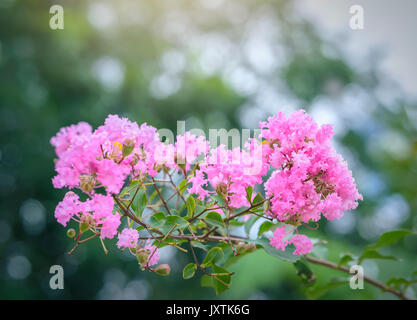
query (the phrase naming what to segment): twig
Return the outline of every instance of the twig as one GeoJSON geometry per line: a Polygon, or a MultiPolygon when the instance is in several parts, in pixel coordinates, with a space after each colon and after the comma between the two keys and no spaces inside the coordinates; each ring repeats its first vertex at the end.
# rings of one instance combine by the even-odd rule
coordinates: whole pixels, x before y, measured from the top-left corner
{"type": "MultiPolygon", "coordinates": [[[[403,292],[396,290],[376,280],[366,276],[364,276],[364,281],[368,282],[374,286],[379,288],[384,291],[391,292],[389,293],[393,294],[403,300],[411,300],[410,298],[406,296],[403,292]]],[[[323,260],[308,256],[305,256],[306,260],[310,262],[311,263],[320,265],[337,270],[350,274],[350,270],[347,268],[343,266],[338,266],[338,265],[334,263],[329,261],[323,260]]]]}

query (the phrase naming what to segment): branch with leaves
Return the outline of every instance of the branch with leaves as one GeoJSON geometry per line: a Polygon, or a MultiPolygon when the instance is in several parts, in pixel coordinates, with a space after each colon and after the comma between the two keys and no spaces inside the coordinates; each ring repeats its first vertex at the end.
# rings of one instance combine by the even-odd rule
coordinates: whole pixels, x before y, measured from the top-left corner
{"type": "MultiPolygon", "coordinates": [[[[293,264],[303,283],[308,286],[307,293],[310,297],[318,297],[328,290],[348,281],[343,279],[318,287],[310,265],[314,264],[349,273],[348,265],[359,265],[367,259],[397,260],[379,251],[383,247],[394,244],[413,232],[401,229],[383,234],[376,244],[367,246],[359,256],[345,254],[337,264],[317,256],[316,249],[323,245],[323,240],[311,239],[302,233],[304,228],[317,229],[321,219],[333,220],[341,217],[345,211],[355,209],[362,198],[345,161],[332,147],[331,140],[333,133],[331,125],[318,126],[304,110],[298,110],[287,118],[282,112],[260,123],[261,135],[248,140],[244,148],[228,149],[224,144],[210,149],[206,138],[188,133],[176,137],[176,143],[162,143],[155,128],[144,123],[140,125],[111,114],[102,125],[94,131],[86,122],[61,129],[51,140],[58,158],[55,164],[57,175],[53,180],[54,187],[78,189],[83,197],[70,190],[54,211],[58,222],[65,226],[71,221],[78,223],[78,230],[70,228],[66,234],[76,242],[69,253],[73,254],[80,245],[98,238],[105,253],[109,252],[105,241],[118,237],[117,247],[135,256],[141,269],[163,275],[170,275],[170,265],[159,263],[159,249],[167,245],[190,256],[191,262],[183,268],[184,279],[191,279],[199,270],[203,274],[201,285],[215,288],[217,295],[230,287],[234,273],[226,269],[242,257],[257,250],[263,250],[268,254],[293,264]]],[[[417,278],[415,273],[408,278],[391,278],[386,284],[365,276],[364,281],[405,300],[417,278]]]]}
{"type": "MultiPolygon", "coordinates": [[[[264,199],[260,192],[253,197],[251,205],[229,215],[221,215],[218,210],[228,210],[225,199],[217,194],[206,205],[191,195],[184,195],[185,179],[177,185],[174,181],[176,171],[166,172],[168,180],[161,182],[146,177],[142,180],[134,180],[117,196],[113,196],[118,213],[125,218],[128,226],[140,232],[139,241],[153,240],[157,249],[168,245],[184,253],[190,252],[192,261],[183,268],[183,279],[191,279],[199,269],[203,274],[202,285],[215,288],[217,295],[229,288],[234,274],[225,269],[225,265],[229,266],[237,261],[241,257],[257,250],[262,250],[271,255],[295,265],[298,273],[304,283],[312,286],[315,280],[309,264],[318,265],[352,275],[347,265],[359,264],[368,259],[385,259],[394,260],[393,256],[385,256],[376,251],[382,247],[394,244],[403,237],[414,233],[406,230],[397,230],[384,234],[376,244],[367,246],[361,255],[356,257],[350,254],[343,255],[338,264],[311,255],[297,256],[291,253],[291,248],[281,252],[272,247],[265,235],[276,226],[276,222],[265,214],[265,209],[269,199],[264,199]],[[243,226],[246,232],[244,236],[233,235],[228,230],[227,224],[232,228],[243,226]],[[248,237],[257,221],[262,221],[255,238],[248,237]],[[197,250],[205,255],[200,263],[197,250]],[[245,221],[242,217],[249,214],[250,218],[245,221]],[[166,199],[163,194],[169,194],[166,199]]],[[[404,293],[417,279],[393,278],[386,284],[364,275],[364,281],[403,300],[411,299],[404,293]]],[[[100,232],[92,227],[77,234],[71,229],[70,236],[76,243],[70,254],[80,245],[98,237],[100,232]],[[93,233],[84,239],[79,239],[88,232],[93,233]]],[[[321,295],[340,284],[348,285],[348,279],[338,280],[319,288],[321,295]]],[[[144,269],[166,275],[166,265],[162,269],[146,267],[144,269]]],[[[128,250],[131,254],[137,256],[136,248],[128,250]]],[[[246,196],[251,197],[253,191],[248,188],[246,196]]]]}

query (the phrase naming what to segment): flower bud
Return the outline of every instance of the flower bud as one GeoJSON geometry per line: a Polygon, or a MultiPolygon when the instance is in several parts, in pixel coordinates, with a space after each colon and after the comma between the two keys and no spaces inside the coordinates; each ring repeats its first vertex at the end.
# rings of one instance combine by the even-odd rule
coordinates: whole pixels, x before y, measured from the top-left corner
{"type": "Polygon", "coordinates": [[[71,228],[67,230],[67,236],[70,238],[74,238],[76,236],[76,232],[75,229],[71,228]]]}
{"type": "Polygon", "coordinates": [[[223,182],[219,182],[216,187],[216,191],[219,195],[223,196],[226,196],[227,194],[227,189],[228,189],[226,184],[223,182]]]}
{"type": "Polygon", "coordinates": [[[83,233],[89,230],[89,224],[85,223],[80,223],[79,229],[81,233],[83,233]]]}
{"type": "Polygon", "coordinates": [[[93,217],[89,214],[82,214],[81,218],[80,219],[80,224],[79,229],[80,227],[80,232],[83,232],[81,233],[88,231],[89,227],[94,223],[93,217]]]}
{"type": "Polygon", "coordinates": [[[136,251],[136,255],[138,262],[142,265],[143,265],[147,263],[149,254],[148,250],[142,249],[140,249],[136,251]]]}
{"type": "Polygon", "coordinates": [[[125,139],[125,140],[122,147],[122,153],[123,157],[125,157],[132,153],[133,150],[135,145],[135,141],[132,139],[125,139]]]}
{"type": "Polygon", "coordinates": [[[94,189],[95,185],[95,178],[89,175],[83,175],[81,176],[80,177],[80,187],[84,192],[89,193],[94,189]]]}
{"type": "Polygon", "coordinates": [[[281,141],[278,139],[273,139],[269,141],[269,144],[270,148],[274,149],[274,146],[277,145],[279,149],[281,146],[281,141]]]}
{"type": "Polygon", "coordinates": [[[286,220],[285,219],[285,223],[288,224],[295,226],[298,226],[302,224],[301,217],[301,215],[300,214],[296,214],[291,216],[286,220]]]}
{"type": "Polygon", "coordinates": [[[160,275],[164,276],[169,275],[171,270],[169,265],[167,264],[162,264],[160,265],[154,269],[155,272],[160,275]]]}

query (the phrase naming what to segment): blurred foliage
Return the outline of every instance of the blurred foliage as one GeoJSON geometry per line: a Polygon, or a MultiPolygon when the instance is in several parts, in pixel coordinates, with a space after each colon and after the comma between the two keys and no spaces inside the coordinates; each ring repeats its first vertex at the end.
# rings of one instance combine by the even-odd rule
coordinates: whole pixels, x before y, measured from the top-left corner
{"type": "MultiPolygon", "coordinates": [[[[416,105],[398,92],[388,79],[378,71],[377,61],[364,61],[365,68],[352,67],[339,44],[324,40],[312,24],[298,15],[291,0],[172,1],[104,0],[100,1],[2,0],[0,6],[0,297],[9,299],[48,298],[80,298],[199,299],[216,297],[210,288],[200,288],[201,273],[189,280],[182,280],[182,270],[189,260],[170,251],[164,252],[173,274],[163,278],[140,271],[135,261],[114,248],[106,257],[99,245],[80,247],[73,256],[66,255],[71,242],[53,217],[54,207],[66,191],[53,189],[50,180],[54,176],[53,162],[54,154],[48,140],[62,127],[82,120],[98,126],[109,113],[115,113],[162,128],[176,129],[176,120],[186,120],[187,128],[255,128],[258,121],[280,110],[290,111],[295,108],[307,108],[314,117],[334,120],[338,150],[346,157],[365,199],[354,213],[347,213],[341,221],[321,224],[320,231],[308,231],[312,237],[328,240],[330,261],[339,261],[340,253],[348,251],[358,255],[366,245],[384,232],[400,227],[415,230],[417,225],[417,174],[416,105]],[[49,267],[54,264],[63,265],[65,272],[65,291],[49,290],[49,267]],[[53,31],[49,27],[49,7],[60,3],[65,9],[65,29],[53,31]]],[[[218,298],[267,299],[302,299],[309,298],[293,266],[260,252],[242,258],[230,268],[236,274],[232,288],[218,298]]],[[[383,254],[402,258],[400,265],[388,260],[364,261],[365,273],[387,281],[390,277],[405,277],[417,268],[417,237],[407,237],[394,246],[385,248],[383,254]]],[[[368,286],[363,290],[353,290],[342,284],[320,298],[327,299],[370,299],[391,297],[368,286]]],[[[319,286],[342,274],[319,266],[312,266],[319,286]]]]}

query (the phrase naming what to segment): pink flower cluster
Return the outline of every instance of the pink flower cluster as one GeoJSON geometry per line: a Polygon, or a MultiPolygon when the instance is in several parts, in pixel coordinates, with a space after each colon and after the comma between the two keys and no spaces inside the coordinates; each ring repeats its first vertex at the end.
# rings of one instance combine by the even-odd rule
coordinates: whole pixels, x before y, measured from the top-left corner
{"type": "Polygon", "coordinates": [[[53,184],[57,188],[67,187],[72,188],[77,187],[90,194],[96,187],[103,187],[110,193],[118,194],[126,178],[130,174],[137,176],[147,173],[153,176],[157,175],[154,156],[155,150],[162,144],[154,127],[149,126],[145,123],[138,127],[137,123],[131,122],[125,118],[120,118],[115,115],[109,115],[104,124],[93,132],[90,126],[84,122],[61,129],[57,135],[51,139],[51,143],[55,148],[58,157],[55,167],[58,174],[53,180],[53,184]]]}
{"type": "Polygon", "coordinates": [[[278,250],[284,251],[287,245],[294,244],[296,248],[294,251],[294,255],[305,255],[313,250],[313,245],[311,241],[307,236],[300,234],[296,234],[292,236],[289,240],[284,240],[290,235],[286,232],[284,224],[283,226],[276,228],[273,234],[273,236],[270,240],[270,244],[278,250]]]}
{"type": "MultiPolygon", "coordinates": [[[[353,210],[362,198],[357,189],[352,175],[342,157],[336,153],[331,143],[333,133],[331,125],[318,126],[302,109],[287,117],[281,112],[260,124],[263,142],[253,139],[243,148],[226,149],[223,144],[209,151],[209,142],[203,137],[188,133],[178,136],[175,144],[162,143],[155,128],[144,123],[140,126],[116,115],[109,115],[104,124],[93,131],[90,125],[84,122],[61,129],[51,140],[58,158],[55,165],[57,174],[53,179],[53,185],[57,188],[78,188],[88,196],[83,203],[75,193],[69,192],[57,206],[54,217],[65,226],[69,220],[86,221],[92,226],[100,230],[101,238],[114,238],[120,223],[120,215],[114,212],[113,196],[120,192],[128,176],[140,178],[146,175],[156,176],[163,166],[183,172],[191,184],[187,192],[196,194],[202,202],[213,193],[221,194],[229,208],[238,208],[251,205],[245,195],[247,188],[261,183],[271,173],[264,185],[265,193],[270,205],[266,214],[280,222],[298,227],[304,223],[320,220],[321,215],[330,220],[340,218],[346,210],[353,210]]],[[[305,235],[296,234],[289,239],[284,227],[276,228],[270,243],[279,250],[284,250],[289,243],[296,246],[295,254],[305,254],[312,251],[312,243],[305,235]]],[[[118,247],[135,248],[138,238],[138,231],[126,228],[119,234],[118,247]]],[[[159,257],[157,251],[154,256],[159,257]]]]}
{"type": "MultiPolygon", "coordinates": [[[[336,153],[331,144],[331,138],[333,134],[332,127],[328,125],[318,126],[311,117],[301,109],[286,118],[284,114],[280,112],[277,116],[270,117],[267,122],[261,122],[262,135],[265,140],[265,158],[274,170],[271,176],[265,183],[265,189],[267,197],[271,197],[271,207],[267,214],[279,221],[295,225],[312,221],[319,221],[322,212],[324,217],[330,220],[340,218],[346,210],[355,209],[362,198],[357,189],[351,173],[342,157],[336,153]]],[[[312,244],[306,236],[296,235],[287,243],[294,243],[297,248],[294,254],[304,254],[312,251],[312,244]]],[[[270,244],[279,249],[283,248],[282,239],[283,231],[277,228],[270,244]]]]}
{"type": "Polygon", "coordinates": [[[89,199],[84,202],[80,202],[78,196],[72,192],[68,193],[56,209],[55,216],[59,222],[65,226],[71,218],[80,219],[82,215],[91,215],[89,223],[100,229],[101,238],[113,238],[117,233],[117,229],[120,224],[120,217],[117,213],[113,213],[114,202],[111,195],[119,193],[128,175],[135,177],[146,174],[153,176],[157,175],[156,162],[154,158],[155,150],[160,147],[161,143],[155,128],[144,124],[139,126],[125,118],[120,118],[114,115],[109,115],[104,124],[93,132],[91,126],[84,122],[61,129],[56,136],[51,139],[51,143],[54,147],[58,157],[55,167],[58,174],[53,179],[53,185],[57,188],[67,187],[71,189],[78,188],[88,195],[89,199]],[[106,195],[99,194],[95,191],[99,188],[105,188],[106,195]]]}
{"type": "Polygon", "coordinates": [[[189,179],[192,185],[188,192],[197,194],[202,201],[210,194],[206,187],[211,186],[215,191],[223,196],[228,206],[232,208],[238,208],[249,205],[246,195],[246,188],[262,182],[262,176],[267,172],[267,167],[265,166],[255,174],[250,170],[253,168],[253,153],[236,148],[231,150],[227,149],[223,144],[218,147],[211,150],[210,154],[206,156],[205,161],[199,165],[199,167],[194,176],[189,179]]]}
{"type": "Polygon", "coordinates": [[[129,228],[124,228],[120,234],[119,232],[117,246],[118,248],[125,247],[130,248],[134,248],[136,247],[139,236],[138,230],[129,228]]]}
{"type": "Polygon", "coordinates": [[[266,195],[271,198],[271,210],[267,213],[282,222],[300,222],[319,221],[322,212],[327,219],[331,220],[342,217],[344,211],[355,209],[362,197],[358,192],[351,172],[347,167],[341,156],[337,154],[331,144],[332,130],[331,125],[318,126],[311,117],[302,110],[294,113],[287,119],[282,113],[269,118],[267,122],[262,122],[263,136],[269,146],[266,155],[266,160],[275,170],[265,184],[266,195]]]}
{"type": "Polygon", "coordinates": [[[58,222],[65,226],[69,220],[74,219],[78,221],[85,221],[91,225],[94,220],[94,226],[101,230],[100,234],[101,238],[113,238],[117,233],[117,229],[120,224],[120,216],[117,214],[113,214],[113,200],[111,196],[106,196],[99,194],[95,194],[89,199],[83,202],[79,200],[79,196],[70,191],[65,196],[63,200],[57,205],[55,212],[55,216],[58,222]]]}

